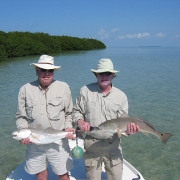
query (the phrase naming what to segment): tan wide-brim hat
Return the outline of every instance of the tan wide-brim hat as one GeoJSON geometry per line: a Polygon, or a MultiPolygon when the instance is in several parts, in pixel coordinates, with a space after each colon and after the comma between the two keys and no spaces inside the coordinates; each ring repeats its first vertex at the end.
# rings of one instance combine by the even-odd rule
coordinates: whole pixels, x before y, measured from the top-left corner
{"type": "Polygon", "coordinates": [[[120,71],[114,70],[114,69],[112,61],[109,59],[102,59],[100,60],[99,60],[96,71],[95,69],[91,69],[92,72],[97,73],[107,72],[116,73],[120,71]]]}
{"type": "Polygon", "coordinates": [[[60,70],[61,66],[55,66],[54,63],[54,58],[52,56],[46,55],[41,55],[38,61],[38,63],[33,63],[29,65],[32,65],[35,69],[37,67],[45,69],[49,69],[60,70]]]}

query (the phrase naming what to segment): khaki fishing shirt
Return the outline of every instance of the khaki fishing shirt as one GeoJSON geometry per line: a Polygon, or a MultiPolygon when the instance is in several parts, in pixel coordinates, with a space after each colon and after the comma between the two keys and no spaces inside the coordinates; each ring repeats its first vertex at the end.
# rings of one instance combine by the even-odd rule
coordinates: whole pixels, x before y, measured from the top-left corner
{"type": "Polygon", "coordinates": [[[46,90],[46,92],[44,92],[39,84],[38,80],[33,82],[25,84],[25,85],[21,87],[19,92],[18,99],[18,103],[16,115],[16,124],[18,129],[25,128],[40,128],[45,129],[51,127],[54,129],[57,129],[62,130],[68,127],[72,127],[72,110],[73,106],[71,92],[69,86],[64,82],[54,80],[49,86],[46,90]]]}
{"type": "Polygon", "coordinates": [[[126,96],[125,93],[118,89],[113,86],[112,87],[110,91],[110,92],[105,95],[103,95],[103,93],[97,83],[93,83],[82,87],[80,91],[79,97],[76,100],[73,111],[73,119],[76,123],[79,119],[82,119],[90,123],[91,126],[96,126],[96,127],[100,124],[108,120],[110,120],[119,117],[123,114],[122,110],[124,110],[127,114],[128,112],[128,101],[126,96]]]}

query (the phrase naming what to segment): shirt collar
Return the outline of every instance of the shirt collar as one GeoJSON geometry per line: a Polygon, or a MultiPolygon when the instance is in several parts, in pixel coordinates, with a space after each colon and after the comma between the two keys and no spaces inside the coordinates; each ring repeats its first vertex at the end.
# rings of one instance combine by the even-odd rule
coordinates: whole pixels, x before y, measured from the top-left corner
{"type": "MultiPolygon", "coordinates": [[[[43,90],[38,80],[38,85],[40,90],[42,91],[43,90]]],[[[52,82],[46,89],[46,93],[48,91],[50,87],[53,82],[52,80],[52,82]]]]}
{"type": "MultiPolygon", "coordinates": [[[[98,82],[96,83],[98,91],[99,92],[103,94],[102,90],[101,89],[98,84],[98,82]]],[[[113,86],[111,81],[111,87],[112,87],[109,92],[105,95],[102,96],[107,96],[112,92],[113,86]]]]}

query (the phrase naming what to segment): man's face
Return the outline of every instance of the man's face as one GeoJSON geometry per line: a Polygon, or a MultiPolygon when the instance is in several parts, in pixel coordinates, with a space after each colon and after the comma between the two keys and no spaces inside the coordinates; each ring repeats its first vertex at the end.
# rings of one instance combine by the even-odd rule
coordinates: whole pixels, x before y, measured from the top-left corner
{"type": "Polygon", "coordinates": [[[36,68],[36,71],[39,81],[40,84],[43,89],[49,86],[52,82],[54,74],[54,69],[50,69],[50,70],[40,68],[36,68]]]}
{"type": "Polygon", "coordinates": [[[113,74],[109,72],[105,72],[101,73],[96,73],[96,76],[98,80],[98,84],[100,88],[104,88],[103,89],[108,87],[111,86],[111,82],[113,78],[113,74]]]}

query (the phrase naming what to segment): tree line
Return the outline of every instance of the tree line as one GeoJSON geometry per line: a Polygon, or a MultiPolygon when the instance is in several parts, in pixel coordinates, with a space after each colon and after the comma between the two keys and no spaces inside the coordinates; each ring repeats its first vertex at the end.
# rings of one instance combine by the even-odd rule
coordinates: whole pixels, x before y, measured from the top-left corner
{"type": "Polygon", "coordinates": [[[65,51],[88,50],[97,49],[101,49],[106,48],[105,44],[98,40],[89,38],[82,38],[67,36],[50,36],[49,34],[41,32],[34,33],[28,32],[16,32],[18,31],[11,32],[5,33],[7,32],[0,31],[0,61],[11,57],[19,57],[37,55],[46,54],[59,53],[65,51]]]}

